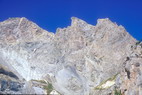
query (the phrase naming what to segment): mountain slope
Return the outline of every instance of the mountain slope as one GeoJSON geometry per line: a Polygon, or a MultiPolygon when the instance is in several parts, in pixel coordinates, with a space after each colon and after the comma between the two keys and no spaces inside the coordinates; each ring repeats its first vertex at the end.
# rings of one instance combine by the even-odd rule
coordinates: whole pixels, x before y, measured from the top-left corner
{"type": "MultiPolygon", "coordinates": [[[[116,88],[120,90],[127,95],[140,95],[142,81],[141,76],[142,68],[141,64],[142,56],[142,50],[141,43],[136,44],[137,41],[127,32],[123,26],[119,26],[115,23],[111,22],[108,18],[104,19],[98,19],[97,24],[94,26],[89,24],[82,20],[72,16],[72,21],[71,26],[62,29],[58,28],[56,33],[54,34],[40,28],[34,23],[30,21],[25,18],[15,18],[9,19],[0,23],[0,52],[1,68],[3,68],[14,74],[18,77],[17,81],[20,81],[21,85],[24,85],[16,92],[20,93],[24,93],[23,90],[27,93],[47,93],[42,89],[49,88],[44,85],[53,85],[51,92],[53,89],[59,93],[65,95],[107,95],[111,93],[113,94],[116,88]],[[137,63],[136,68],[132,66],[137,63]],[[133,85],[133,89],[129,88],[133,85]],[[42,80],[44,84],[40,83],[42,80]],[[136,82],[135,84],[132,82],[136,82]],[[131,56],[137,56],[135,57],[131,56]]],[[[47,91],[49,93],[49,89],[46,89],[47,91]]],[[[10,91],[6,93],[11,93],[10,91]]]]}

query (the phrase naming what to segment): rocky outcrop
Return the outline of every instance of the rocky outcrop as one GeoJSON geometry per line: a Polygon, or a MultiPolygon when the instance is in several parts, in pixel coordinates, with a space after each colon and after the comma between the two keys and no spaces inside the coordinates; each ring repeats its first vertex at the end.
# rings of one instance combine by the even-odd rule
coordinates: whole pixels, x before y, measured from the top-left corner
{"type": "Polygon", "coordinates": [[[2,68],[0,70],[0,74],[10,77],[14,78],[15,76],[17,82],[22,83],[18,91],[16,92],[23,93],[36,93],[38,94],[53,93],[65,95],[113,95],[119,90],[121,94],[128,95],[141,95],[142,85],[141,73],[142,73],[141,63],[142,61],[142,47],[141,43],[139,43],[126,31],[124,27],[115,23],[111,22],[108,18],[104,19],[99,19],[95,26],[89,24],[84,21],[74,17],[72,19],[71,26],[62,29],[58,28],[55,34],[48,32],[42,29],[34,23],[30,21],[25,18],[15,18],[9,19],[0,23],[0,64],[2,68]]]}
{"type": "Polygon", "coordinates": [[[137,42],[136,45],[132,46],[132,50],[133,52],[129,55],[131,56],[128,56],[126,61],[123,63],[124,67],[122,73],[121,71],[120,81],[121,79],[120,86],[121,84],[120,88],[122,92],[126,95],[142,95],[142,62],[141,64],[142,60],[142,44],[141,42],[137,42]]]}

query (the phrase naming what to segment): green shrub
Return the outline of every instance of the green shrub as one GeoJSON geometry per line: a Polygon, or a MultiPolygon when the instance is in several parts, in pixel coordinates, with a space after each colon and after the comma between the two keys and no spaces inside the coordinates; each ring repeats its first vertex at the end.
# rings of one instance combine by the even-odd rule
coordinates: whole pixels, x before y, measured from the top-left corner
{"type": "Polygon", "coordinates": [[[114,95],[122,95],[121,91],[116,89],[115,88],[114,95]]]}
{"type": "Polygon", "coordinates": [[[50,93],[53,89],[53,87],[51,83],[47,83],[49,84],[43,87],[45,90],[46,88],[47,94],[51,94],[50,93]]]}

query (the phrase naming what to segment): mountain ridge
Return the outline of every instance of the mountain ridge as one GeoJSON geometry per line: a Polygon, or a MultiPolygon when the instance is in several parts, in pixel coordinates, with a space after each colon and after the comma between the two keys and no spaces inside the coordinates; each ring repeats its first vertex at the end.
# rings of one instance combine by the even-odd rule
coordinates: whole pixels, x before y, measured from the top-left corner
{"type": "Polygon", "coordinates": [[[44,91],[45,85],[52,85],[52,90],[59,94],[72,95],[107,95],[110,93],[114,95],[114,89],[116,88],[127,95],[134,95],[137,93],[141,93],[141,90],[136,89],[141,89],[139,85],[137,85],[141,83],[141,75],[138,74],[142,72],[141,58],[142,54],[141,43],[138,45],[136,45],[137,40],[132,37],[125,29],[124,27],[115,23],[111,22],[108,18],[104,19],[98,19],[96,26],[91,25],[84,21],[75,17],[72,17],[71,25],[66,28],[58,28],[56,33],[52,33],[45,30],[39,27],[39,26],[25,18],[14,18],[1,22],[0,23],[0,55],[1,65],[7,68],[19,78],[17,84],[22,86],[17,91],[9,92],[6,90],[11,88],[5,88],[4,92],[1,93],[16,93],[31,94],[35,93],[37,94],[44,93],[48,93],[44,91]],[[35,80],[38,82],[44,81],[38,86],[36,86],[35,80]],[[133,88],[129,88],[132,84],[133,88]],[[134,80],[137,83],[133,84],[134,80]],[[130,81],[131,77],[133,81],[130,81]],[[127,84],[128,86],[122,85],[127,84]],[[43,85],[42,83],[46,83],[43,85]],[[119,74],[116,76],[114,75],[119,74]],[[137,72],[134,71],[137,70],[137,72]],[[124,90],[127,89],[127,91],[124,90]]]}

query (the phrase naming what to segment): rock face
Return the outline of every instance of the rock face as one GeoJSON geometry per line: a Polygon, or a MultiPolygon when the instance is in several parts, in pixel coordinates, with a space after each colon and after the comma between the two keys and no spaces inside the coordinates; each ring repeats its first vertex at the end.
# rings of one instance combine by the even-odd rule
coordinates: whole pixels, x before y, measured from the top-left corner
{"type": "Polygon", "coordinates": [[[55,34],[48,32],[42,29],[34,23],[30,21],[25,18],[15,18],[9,19],[0,23],[0,77],[1,86],[0,93],[12,93],[35,94],[39,94],[54,93],[64,95],[116,95],[116,93],[120,93],[123,95],[142,95],[142,43],[137,41],[127,32],[123,26],[119,26],[115,23],[111,22],[108,18],[98,20],[96,26],[88,24],[84,21],[74,17],[72,19],[71,26],[62,29],[58,28],[55,34]],[[11,86],[4,86],[10,81],[12,85],[13,89],[11,89],[11,86]]]}

